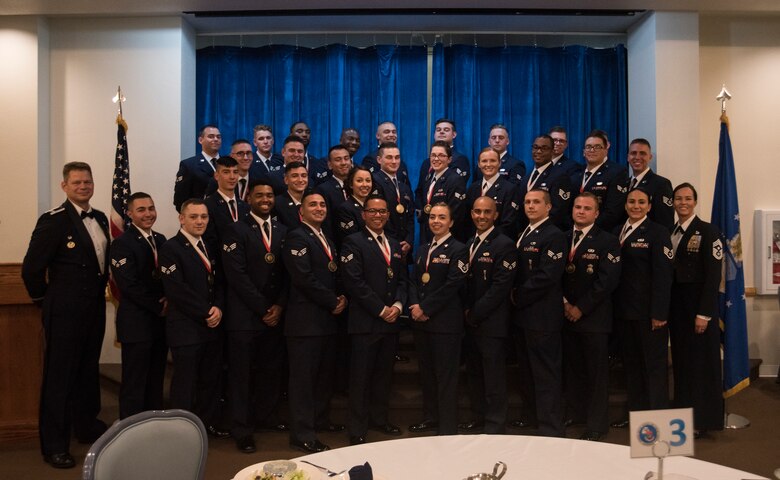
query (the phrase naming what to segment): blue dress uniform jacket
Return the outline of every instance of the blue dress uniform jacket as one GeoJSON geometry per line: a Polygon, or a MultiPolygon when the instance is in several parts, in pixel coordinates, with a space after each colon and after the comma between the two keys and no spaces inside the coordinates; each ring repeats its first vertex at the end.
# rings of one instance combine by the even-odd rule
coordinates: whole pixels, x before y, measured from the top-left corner
{"type": "Polygon", "coordinates": [[[400,324],[384,322],[379,316],[384,307],[392,306],[396,302],[406,305],[408,290],[408,277],[400,245],[396,240],[388,237],[391,253],[390,267],[388,266],[380,246],[371,234],[365,229],[350,235],[344,240],[341,251],[341,269],[344,286],[350,300],[348,333],[370,333],[397,332],[400,324]],[[388,267],[393,271],[392,276],[388,274],[388,267]]]}
{"type": "Polygon", "coordinates": [[[425,322],[412,322],[413,327],[423,330],[433,332],[462,334],[464,330],[463,321],[463,308],[460,293],[465,285],[466,277],[468,270],[468,252],[463,244],[451,237],[446,242],[436,247],[433,251],[427,271],[430,276],[430,280],[427,284],[422,282],[422,277],[426,270],[426,260],[431,243],[420,248],[414,268],[414,280],[410,284],[409,301],[410,305],[418,304],[430,319],[425,322]]]}
{"type": "MultiPolygon", "coordinates": [[[[499,175],[506,180],[518,185],[526,178],[526,167],[523,161],[514,157],[507,153],[501,159],[501,163],[499,169],[499,175]]],[[[481,183],[483,176],[477,165],[474,166],[474,174],[472,184],[481,183]]]]}
{"type": "Polygon", "coordinates": [[[213,178],[215,170],[202,152],[197,155],[183,160],[180,162],[175,182],[173,202],[177,211],[180,211],[182,203],[191,198],[204,198],[209,182],[213,178]]]}
{"type": "MultiPolygon", "coordinates": [[[[206,231],[204,235],[208,242],[217,245],[221,247],[221,240],[225,231],[235,223],[231,214],[228,203],[217,191],[203,200],[207,207],[209,215],[209,220],[206,231]]],[[[237,222],[249,216],[250,209],[249,205],[236,197],[237,222]]]]}
{"type": "MultiPolygon", "coordinates": [[[[621,270],[620,257],[621,253],[619,241],[616,236],[594,225],[576,249],[572,259],[567,262],[567,269],[563,278],[563,294],[569,303],[579,308],[583,315],[576,323],[566,322],[567,329],[580,332],[610,333],[612,325],[612,294],[619,284],[621,270]]],[[[566,244],[571,245],[574,231],[568,231],[566,244]]]]}
{"type": "Polygon", "coordinates": [[[414,245],[414,198],[411,188],[403,182],[398,182],[398,192],[389,176],[380,170],[372,174],[373,184],[378,194],[384,197],[387,203],[389,212],[389,218],[385,228],[387,235],[399,242],[405,241],[410,245],[414,245]],[[400,203],[404,208],[403,213],[398,213],[397,208],[399,204],[398,194],[400,191],[400,203]]]}
{"type": "Polygon", "coordinates": [[[596,225],[609,232],[625,221],[626,215],[624,207],[627,193],[624,188],[628,174],[626,168],[611,162],[607,161],[590,177],[583,189],[582,182],[586,167],[578,170],[571,176],[571,182],[574,192],[590,192],[597,196],[599,203],[599,215],[596,220],[596,225]]]}
{"type": "MultiPolygon", "coordinates": [[[[164,334],[165,321],[161,316],[163,305],[159,300],[165,297],[159,271],[155,264],[154,253],[144,234],[134,226],[130,226],[112,243],[111,254],[111,269],[114,280],[121,293],[121,297],[116,315],[117,340],[124,342],[150,341],[164,334]]],[[[152,233],[158,251],[166,241],[166,237],[156,231],[152,233]]]]}
{"type": "Polygon", "coordinates": [[[169,303],[169,308],[166,323],[166,336],[171,347],[190,345],[220,340],[220,328],[208,328],[205,320],[209,315],[209,311],[213,305],[224,311],[224,294],[222,274],[217,261],[219,250],[217,245],[204,241],[211,263],[211,274],[207,269],[196,249],[180,231],[165,243],[159,252],[159,261],[165,293],[169,303]]]}
{"type": "MultiPolygon", "coordinates": [[[[560,229],[564,231],[568,229],[572,225],[571,214],[574,192],[569,175],[565,172],[563,167],[556,167],[550,164],[539,176],[535,183],[533,188],[545,190],[549,193],[552,207],[549,216],[553,223],[560,229]]],[[[518,218],[518,232],[522,232],[529,223],[522,207],[525,197],[528,192],[528,181],[522,181],[519,187],[520,208],[518,218]]]]}
{"type": "MultiPolygon", "coordinates": [[[[278,195],[275,197],[273,214],[279,222],[290,230],[291,230],[301,225],[301,219],[298,206],[290,195],[285,189],[285,193],[278,195]]],[[[331,215],[329,211],[327,215],[331,215]]]]}
{"type": "Polygon", "coordinates": [[[253,155],[254,161],[252,165],[253,169],[256,165],[261,174],[261,178],[271,185],[275,195],[281,195],[288,189],[284,182],[284,161],[281,155],[274,153],[266,164],[267,168],[262,163],[256,151],[253,151],[253,155]]]}
{"type": "MultiPolygon", "coordinates": [[[[517,219],[522,206],[522,201],[519,196],[519,188],[517,184],[512,182],[504,177],[499,176],[487,192],[485,192],[485,196],[492,198],[496,203],[496,208],[499,216],[495,223],[496,228],[509,237],[513,238],[517,236],[517,219]]],[[[482,181],[474,181],[468,188],[466,199],[467,210],[470,211],[474,203],[482,194],[482,181]]],[[[472,222],[468,222],[464,229],[468,238],[475,235],[476,230],[472,222]]]]}
{"type": "MultiPolygon", "coordinates": [[[[651,318],[664,321],[668,319],[672,278],[672,262],[674,254],[668,230],[648,218],[637,228],[633,229],[623,242],[621,248],[621,279],[614,295],[615,318],[646,321],[649,323],[651,318]]],[[[619,236],[623,226],[619,226],[613,232],[619,236]]]]}
{"type": "MultiPolygon", "coordinates": [[[[122,382],[119,398],[121,419],[143,411],[163,408],[163,386],[168,350],[165,338],[165,320],[162,315],[164,293],[159,269],[155,262],[154,251],[142,232],[134,226],[130,226],[113,242],[111,250],[111,269],[114,280],[121,294],[116,316],[117,341],[122,342],[122,382]]],[[[158,251],[167,239],[162,234],[151,232],[158,251]]]]}
{"type": "MultiPolygon", "coordinates": [[[[42,307],[42,318],[46,343],[39,422],[39,430],[42,453],[46,455],[70,451],[71,421],[77,438],[87,438],[105,429],[105,425],[96,420],[100,411],[99,360],[105,326],[105,290],[109,269],[109,248],[105,253],[105,271],[101,273],[93,242],[75,207],[67,200],[59,207],[41,215],[33,232],[22,266],[22,279],[33,302],[42,307]]],[[[95,219],[108,240],[108,221],[103,213],[93,209],[95,219]]]]}
{"type": "Polygon", "coordinates": [[[565,175],[570,176],[579,170],[583,168],[582,164],[572,160],[565,155],[564,155],[553,165],[556,170],[562,171],[565,175]]]}
{"type": "MultiPolygon", "coordinates": [[[[248,187],[254,182],[263,180],[273,186],[268,177],[268,172],[259,159],[255,159],[248,170],[248,179],[246,187],[248,196],[248,187]]],[[[215,178],[212,177],[209,181],[204,195],[207,197],[215,193],[218,189],[218,185],[215,178]]],[[[237,183],[234,192],[236,198],[240,198],[239,193],[239,183],[237,183]]],[[[246,197],[243,201],[247,201],[246,197]]]]}
{"type": "Polygon", "coordinates": [[[338,262],[338,253],[333,242],[329,240],[333,260],[327,255],[322,244],[313,231],[307,226],[302,224],[299,228],[288,231],[283,249],[284,263],[291,278],[291,286],[285,323],[285,334],[289,336],[307,336],[330,335],[337,333],[336,319],[331,312],[336,308],[338,301],[337,297],[340,287],[338,280],[338,273],[329,271],[328,267],[329,261],[338,262]]]}
{"type": "Polygon", "coordinates": [[[426,177],[425,181],[419,184],[415,194],[418,213],[418,221],[420,225],[420,244],[423,245],[431,240],[432,236],[428,223],[429,214],[425,212],[425,206],[443,203],[449,205],[453,222],[452,235],[460,241],[465,240],[465,229],[466,217],[468,208],[466,204],[466,186],[462,176],[453,168],[449,167],[436,181],[430,200],[428,202],[428,193],[433,176],[432,174],[426,177]]]}
{"type": "MultiPolygon", "coordinates": [[[[517,251],[511,239],[495,229],[479,244],[471,260],[467,280],[467,292],[465,309],[469,311],[466,320],[469,331],[475,335],[480,335],[503,338],[508,336],[510,317],[510,308],[509,295],[514,283],[517,266],[517,251]]],[[[467,244],[467,253],[471,249],[476,237],[472,237],[467,244]]]]}
{"type": "Polygon", "coordinates": [[[714,226],[695,217],[683,234],[675,252],[674,267],[674,280],[672,288],[669,324],[674,374],[674,407],[679,408],[693,407],[695,428],[700,430],[723,429],[724,407],[722,395],[722,383],[720,349],[719,309],[717,303],[724,249],[720,234],[714,226]],[[712,317],[702,334],[695,333],[695,319],[697,315],[712,317]]]}
{"type": "Polygon", "coordinates": [[[334,213],[336,229],[336,233],[335,237],[338,245],[342,243],[346,237],[361,230],[365,227],[365,223],[362,217],[363,207],[355,198],[350,196],[350,198],[339,205],[334,213]]]}
{"type": "MultiPolygon", "coordinates": [[[[651,197],[651,209],[648,215],[649,219],[670,230],[674,224],[673,191],[671,183],[668,179],[657,174],[650,169],[636,187],[648,193],[651,197]]],[[[630,191],[630,184],[631,180],[629,176],[623,186],[626,194],[630,191]]],[[[627,217],[624,212],[620,222],[625,222],[627,217]]]]}
{"type": "MultiPolygon", "coordinates": [[[[378,153],[378,149],[370,152],[362,159],[361,165],[369,169],[372,174],[379,172],[381,168],[377,160],[378,153]]],[[[408,187],[410,184],[410,178],[407,165],[402,159],[397,173],[400,183],[405,183],[408,187]]]]}
{"type": "Polygon", "coordinates": [[[272,219],[270,253],[266,248],[260,227],[251,215],[232,225],[226,232],[221,245],[222,266],[226,277],[230,279],[227,291],[227,310],[224,318],[226,331],[262,331],[270,328],[261,319],[272,305],[285,306],[289,289],[282,257],[282,247],[288,228],[272,219]]]}
{"type": "Polygon", "coordinates": [[[335,217],[336,208],[342,203],[347,200],[348,196],[346,190],[336,178],[331,175],[315,188],[316,192],[324,197],[327,207],[327,214],[326,219],[323,225],[323,229],[329,237],[334,238],[337,228],[335,217]]]}
{"type": "Polygon", "coordinates": [[[535,229],[526,234],[519,246],[518,264],[513,293],[513,299],[518,308],[516,323],[521,327],[540,331],[553,332],[560,331],[563,325],[562,280],[566,259],[566,244],[565,235],[548,219],[535,229]]]}

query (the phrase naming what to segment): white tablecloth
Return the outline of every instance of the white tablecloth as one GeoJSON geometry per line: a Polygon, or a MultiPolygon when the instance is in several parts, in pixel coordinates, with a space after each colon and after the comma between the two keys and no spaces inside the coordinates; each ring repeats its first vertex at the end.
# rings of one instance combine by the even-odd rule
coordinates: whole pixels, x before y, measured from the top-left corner
{"type": "MultiPolygon", "coordinates": [[[[369,461],[377,477],[388,480],[461,480],[474,473],[491,472],[496,461],[503,461],[509,467],[503,480],[644,480],[646,472],[657,470],[657,460],[650,458],[630,459],[628,447],[614,444],[556,438],[508,435],[462,435],[458,436],[421,437],[369,443],[298,457],[337,471],[369,461]]],[[[686,457],[671,457],[664,460],[664,477],[670,480],[688,477],[700,480],[721,480],[766,479],[757,475],[686,457]]]]}

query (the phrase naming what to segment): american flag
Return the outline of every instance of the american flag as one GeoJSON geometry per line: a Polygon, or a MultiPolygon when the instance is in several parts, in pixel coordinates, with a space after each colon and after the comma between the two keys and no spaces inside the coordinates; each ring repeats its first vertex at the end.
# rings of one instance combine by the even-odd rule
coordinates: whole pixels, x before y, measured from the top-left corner
{"type": "Polygon", "coordinates": [[[117,116],[117,122],[118,126],[115,159],[115,164],[112,185],[110,224],[112,238],[116,238],[124,232],[125,227],[129,225],[130,221],[127,215],[127,209],[128,197],[131,195],[129,169],[129,158],[126,137],[127,125],[121,116],[117,116]]]}
{"type": "MultiPolygon", "coordinates": [[[[127,214],[128,197],[131,195],[129,169],[129,158],[126,137],[127,125],[120,113],[117,118],[118,129],[117,132],[117,140],[115,158],[115,165],[112,183],[110,223],[111,236],[114,240],[123,233],[126,227],[130,225],[130,220],[127,214]]],[[[114,300],[118,301],[120,298],[120,292],[114,281],[112,276],[109,282],[109,286],[111,294],[114,300]]]]}

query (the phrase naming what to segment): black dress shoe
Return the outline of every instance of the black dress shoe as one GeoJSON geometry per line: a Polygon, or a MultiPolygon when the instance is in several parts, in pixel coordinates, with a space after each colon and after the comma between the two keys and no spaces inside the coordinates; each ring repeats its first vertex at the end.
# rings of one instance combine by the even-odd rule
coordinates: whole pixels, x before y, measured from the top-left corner
{"type": "Polygon", "coordinates": [[[518,420],[511,421],[509,424],[510,427],[519,428],[538,428],[538,424],[537,423],[522,419],[518,419],[518,420]]]}
{"type": "Polygon", "coordinates": [[[410,360],[408,356],[400,355],[401,354],[396,354],[395,357],[395,362],[402,363],[406,363],[410,360]]]}
{"type": "Polygon", "coordinates": [[[254,439],[251,435],[240,438],[236,442],[237,448],[240,452],[250,454],[256,452],[256,447],[254,439]]]}
{"type": "Polygon", "coordinates": [[[258,426],[257,429],[263,431],[280,432],[284,432],[289,431],[289,426],[283,422],[279,422],[275,424],[267,424],[258,426]]]}
{"type": "Polygon", "coordinates": [[[430,420],[425,420],[421,422],[416,424],[414,424],[409,426],[408,430],[413,433],[416,433],[436,430],[438,427],[438,423],[434,421],[430,420]]]}
{"type": "Polygon", "coordinates": [[[611,423],[610,426],[614,428],[628,428],[629,424],[630,424],[629,419],[625,418],[624,418],[611,423]]]}
{"type": "Polygon", "coordinates": [[[594,441],[599,441],[603,438],[603,434],[599,432],[593,431],[585,431],[580,437],[581,440],[594,441]]]}
{"type": "Polygon", "coordinates": [[[331,449],[328,445],[324,444],[316,439],[312,441],[308,441],[304,442],[296,440],[290,440],[289,447],[308,453],[316,453],[331,449]]]}
{"type": "Polygon", "coordinates": [[[350,445],[358,445],[366,443],[366,440],[364,436],[350,436],[349,439],[350,445]]]}
{"type": "Polygon", "coordinates": [[[74,459],[70,454],[66,452],[67,453],[57,453],[43,456],[44,461],[49,464],[54,468],[63,469],[71,468],[75,467],[76,463],[74,459]]]}
{"type": "Polygon", "coordinates": [[[330,424],[320,425],[315,427],[315,430],[319,432],[328,432],[332,433],[344,431],[346,426],[342,424],[328,423],[330,424]]]}
{"type": "Polygon", "coordinates": [[[458,424],[458,429],[469,432],[480,430],[484,428],[484,422],[476,421],[469,421],[471,422],[462,423],[458,424]]]}
{"type": "Polygon", "coordinates": [[[369,428],[372,430],[377,431],[386,435],[399,436],[403,433],[400,428],[401,427],[388,423],[381,425],[371,425],[369,428]]]}
{"type": "Polygon", "coordinates": [[[226,431],[222,430],[217,427],[213,425],[209,425],[206,429],[208,435],[212,436],[212,437],[220,439],[229,437],[230,433],[226,431]]]}

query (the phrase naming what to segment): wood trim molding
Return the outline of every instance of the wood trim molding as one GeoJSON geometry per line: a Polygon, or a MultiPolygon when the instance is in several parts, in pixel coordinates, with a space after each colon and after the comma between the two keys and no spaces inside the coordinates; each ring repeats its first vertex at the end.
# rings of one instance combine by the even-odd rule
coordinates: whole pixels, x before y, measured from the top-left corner
{"type": "Polygon", "coordinates": [[[10,264],[10,263],[0,264],[0,305],[24,305],[31,304],[32,302],[27,292],[21,277],[21,263],[10,264]]]}

